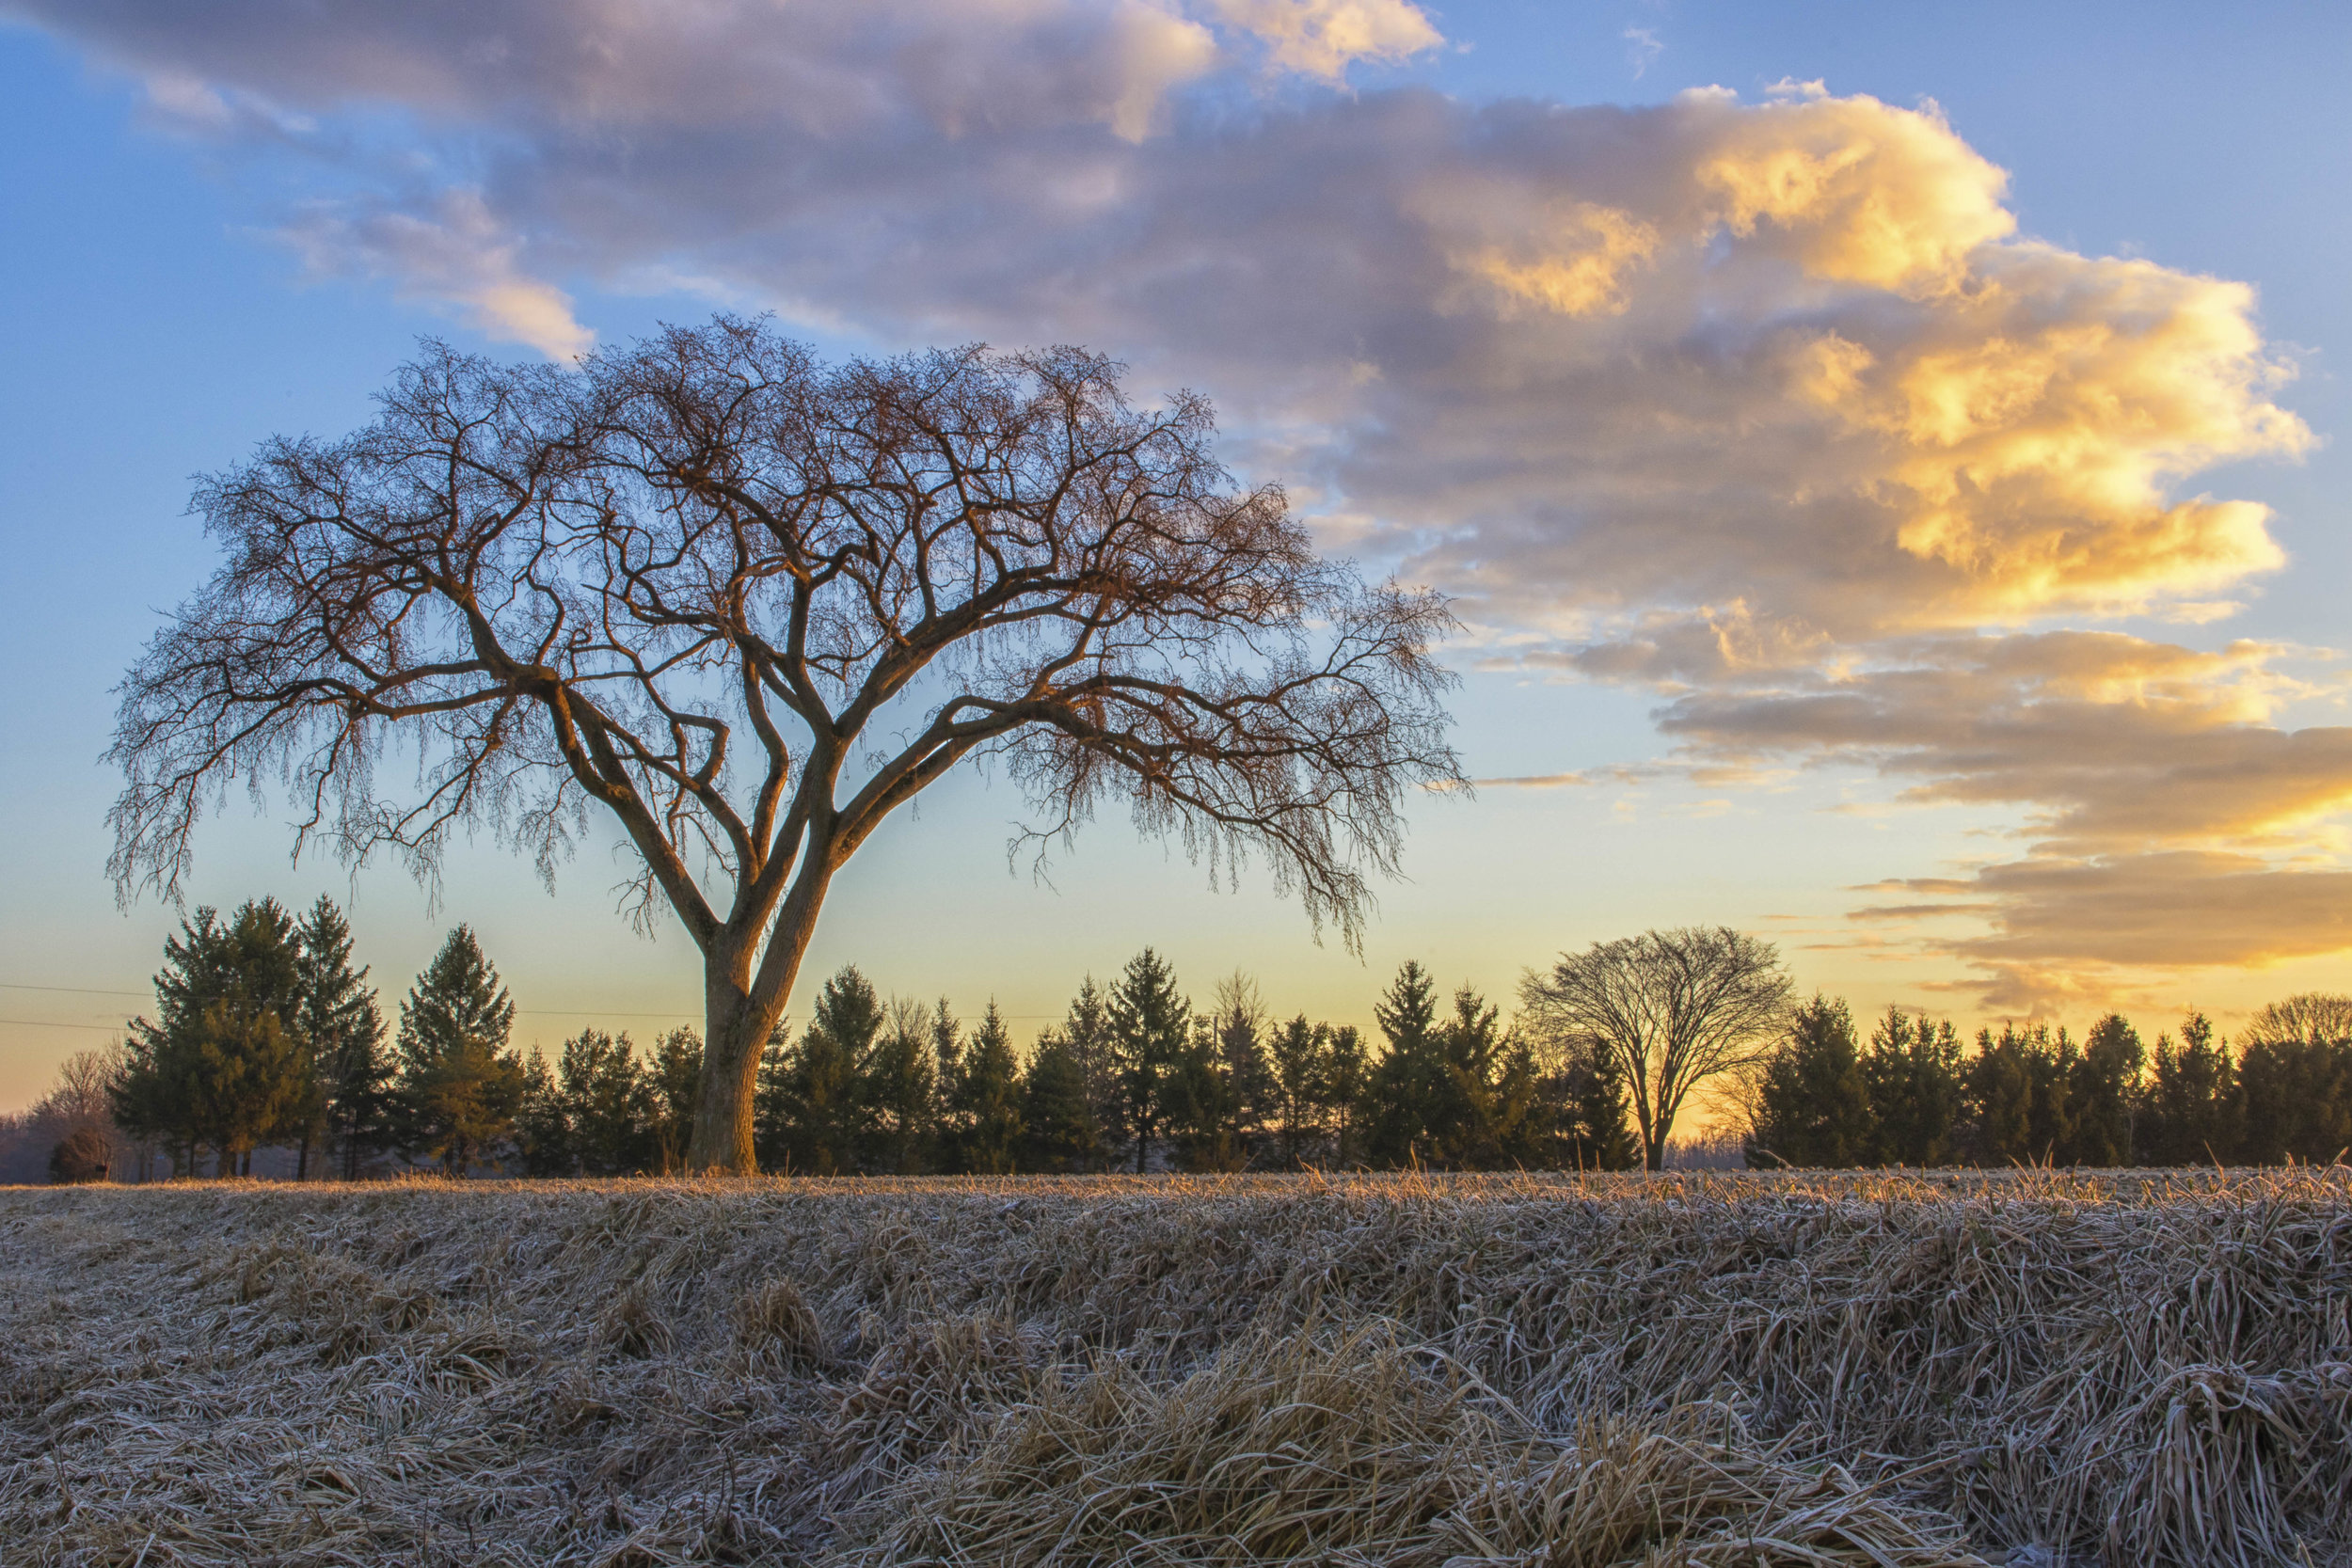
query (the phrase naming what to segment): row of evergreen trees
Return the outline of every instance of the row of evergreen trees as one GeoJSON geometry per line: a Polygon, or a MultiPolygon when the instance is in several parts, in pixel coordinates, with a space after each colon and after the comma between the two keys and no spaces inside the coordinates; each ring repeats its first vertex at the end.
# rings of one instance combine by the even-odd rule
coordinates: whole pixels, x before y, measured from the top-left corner
{"type": "Polygon", "coordinates": [[[298,918],[269,898],[246,903],[226,921],[203,908],[167,943],[165,967],[155,977],[157,1018],[134,1020],[109,1093],[114,1122],[135,1145],[163,1155],[175,1174],[249,1174],[255,1149],[274,1145],[294,1148],[299,1177],[333,1170],[349,1179],[385,1152],[463,1170],[504,1151],[527,1086],[526,1069],[508,1045],[515,1007],[469,929],[459,926],[401,1003],[399,1028],[388,1051],[384,1021],[366,969],[352,967],[349,926],[332,901],[324,897],[298,918]]]}
{"type": "Polygon", "coordinates": [[[1461,1167],[1623,1167],[1633,1160],[1621,1086],[1611,1073],[1587,1067],[1546,1068],[1524,1039],[1502,1028],[1497,1009],[1465,987],[1446,1009],[1427,971],[1407,962],[1375,1008],[1383,1039],[1371,1047],[1353,1025],[1269,1018],[1246,978],[1225,981],[1207,1008],[1195,1009],[1164,959],[1147,948],[1105,989],[1090,978],[1022,1062],[993,1005],[968,1034],[944,1001],[931,1007],[883,1000],[853,966],[824,983],[804,1034],[773,1045],[763,1065],[756,1104],[756,1146],[763,1166],[812,1174],[1284,1168],[1308,1164],[1461,1167]]]}
{"type": "Polygon", "coordinates": [[[1846,1002],[1819,995],[1798,1009],[1787,1038],[1761,1065],[1752,1108],[1751,1164],[1765,1167],[2039,1164],[2098,1166],[2329,1163],[2352,1147],[2352,999],[2316,995],[2295,997],[2258,1011],[2233,1051],[2201,1014],[2189,1014],[2177,1039],[2160,1033],[2152,1051],[2127,1019],[2109,1013],[2079,1042],[2043,1023],[1980,1031],[1970,1053],[1951,1027],[1890,1008],[1862,1043],[1846,1002]]]}
{"type": "MultiPolygon", "coordinates": [[[[762,1058],[755,1104],[755,1145],[764,1168],[809,1174],[1345,1167],[1621,1169],[1638,1163],[1620,1068],[1601,1052],[1541,1051],[1468,986],[1445,999],[1422,966],[1408,961],[1375,1004],[1376,1041],[1349,1025],[1270,1018],[1251,983],[1237,974],[1196,1008],[1165,960],[1147,948],[1105,988],[1090,979],[1024,1056],[993,1003],[969,1028],[946,1006],[883,998],[854,966],[824,982],[803,1032],[779,1031],[762,1058]]],[[[299,918],[263,898],[224,919],[201,909],[167,945],[154,1021],[137,1019],[106,1093],[119,1131],[183,1174],[248,1172],[257,1148],[291,1148],[297,1174],[358,1175],[387,1156],[463,1172],[492,1166],[542,1176],[679,1170],[699,1087],[701,1040],[682,1027],[641,1050],[627,1037],[591,1028],[528,1060],[511,1043],[515,1006],[470,930],[461,925],[407,992],[389,1033],[340,911],[325,897],[299,918]]],[[[2148,1050],[2127,1019],[2110,1013],[2080,1042],[2044,1024],[1981,1032],[1970,1052],[1951,1026],[1890,1008],[1863,1042],[1845,1002],[1816,995],[1748,1076],[1749,1163],[1763,1167],[2042,1164],[2097,1165],[2329,1162],[2352,1144],[2352,999],[2299,996],[2258,1013],[2233,1052],[2199,1014],[2148,1050]]]]}
{"type": "MultiPolygon", "coordinates": [[[[882,998],[853,965],[824,983],[803,1032],[779,1032],[763,1057],[755,1104],[756,1146],[764,1167],[807,1174],[1287,1168],[1300,1164],[1619,1168],[1634,1159],[1618,1077],[1597,1063],[1547,1063],[1468,987],[1445,1003],[1422,966],[1407,963],[1375,1008],[1382,1038],[1370,1045],[1353,1025],[1269,1019],[1251,984],[1237,974],[1197,1010],[1162,958],[1146,949],[1106,989],[1088,978],[1061,1020],[1022,1054],[993,1004],[968,1029],[946,1006],[882,998]]],[[[225,919],[204,908],[167,942],[155,1021],[136,1020],[109,1093],[118,1128],[181,1174],[249,1172],[257,1148],[294,1148],[297,1174],[358,1175],[386,1155],[465,1172],[491,1164],[537,1175],[665,1172],[680,1168],[699,1084],[701,1042],[692,1029],[675,1029],[643,1052],[626,1035],[589,1029],[528,1060],[510,1043],[515,1006],[471,931],[461,925],[404,998],[390,1039],[341,911],[325,898],[300,918],[264,898],[225,919]]]]}

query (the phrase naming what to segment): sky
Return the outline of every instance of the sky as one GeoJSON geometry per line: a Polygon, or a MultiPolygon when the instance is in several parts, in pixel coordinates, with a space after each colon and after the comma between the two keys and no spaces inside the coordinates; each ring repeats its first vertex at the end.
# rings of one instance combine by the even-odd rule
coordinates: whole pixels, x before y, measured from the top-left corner
{"type": "MultiPolygon", "coordinates": [[[[2352,247],[2352,11],[2331,5],[1451,4],[1377,0],[499,0],[319,8],[294,0],[0,0],[0,524],[8,543],[0,651],[0,1109],[34,1099],[59,1060],[137,1012],[179,911],[107,882],[112,689],[144,641],[215,564],[187,494],[270,435],[350,431],[421,336],[516,360],[569,357],[720,309],[768,311],[831,357],[958,342],[1079,343],[1120,357],[1139,399],[1190,387],[1214,398],[1235,474],[1283,483],[1327,551],[1454,596],[1455,740],[1477,790],[1422,800],[1359,955],[1316,934],[1260,867],[1231,885],[1106,816],[1040,876],[1006,852],[1025,805],[1004,781],[959,775],[878,834],[837,882],[795,999],[851,960],[885,990],[1002,1008],[1023,1038],[1148,943],[1198,996],[1239,968],[1277,1011],[1356,1022],[1404,958],[1502,999],[1553,953],[1654,927],[1728,923],[1777,942],[1800,986],[1979,1022],[2128,1011],[2152,1034],[2194,1006],[2228,1021],[2292,990],[2352,989],[2352,720],[2345,711],[2352,247]]],[[[199,835],[189,904],[341,899],[389,1006],[455,921],[471,923],[516,996],[521,1043],[695,1021],[700,970],[682,930],[637,936],[612,908],[627,864],[609,834],[562,867],[553,891],[491,839],[459,846],[437,896],[395,866],[291,859],[286,803],[236,797],[199,835]]]]}

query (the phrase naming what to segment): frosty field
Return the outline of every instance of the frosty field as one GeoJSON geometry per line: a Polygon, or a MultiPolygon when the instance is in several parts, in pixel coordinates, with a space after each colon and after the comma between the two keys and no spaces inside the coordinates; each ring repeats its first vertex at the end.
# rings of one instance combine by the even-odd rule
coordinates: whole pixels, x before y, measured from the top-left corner
{"type": "Polygon", "coordinates": [[[2329,1563],[2352,1557],[2352,1177],[2341,1170],[2229,1175],[1136,1180],[256,1185],[0,1190],[0,1553],[9,1564],[896,1562],[1560,1564],[2329,1563]]]}

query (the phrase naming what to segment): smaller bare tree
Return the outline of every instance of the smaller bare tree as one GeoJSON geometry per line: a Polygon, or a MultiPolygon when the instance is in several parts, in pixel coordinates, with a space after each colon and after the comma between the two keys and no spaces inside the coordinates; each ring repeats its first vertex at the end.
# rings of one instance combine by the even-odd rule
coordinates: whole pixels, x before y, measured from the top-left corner
{"type": "Polygon", "coordinates": [[[2335,1042],[2352,1040],[2352,995],[2305,991],[2258,1008],[2237,1038],[2240,1048],[2258,1043],[2335,1042]]]}
{"type": "Polygon", "coordinates": [[[1548,972],[1529,971],[1520,983],[1524,1023],[1556,1048],[1593,1053],[1615,1063],[1625,1080],[1648,1170],[1661,1170],[1676,1117],[1700,1085],[1744,1067],[1765,1050],[1786,1022],[1792,990],[1774,945],[1725,927],[1688,927],[1594,944],[1582,954],[1563,954],[1548,972]]]}

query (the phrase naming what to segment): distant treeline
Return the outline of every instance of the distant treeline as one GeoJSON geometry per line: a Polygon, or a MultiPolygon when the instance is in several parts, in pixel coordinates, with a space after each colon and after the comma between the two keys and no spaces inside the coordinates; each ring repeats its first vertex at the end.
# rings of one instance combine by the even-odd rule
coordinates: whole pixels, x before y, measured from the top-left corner
{"type": "Polygon", "coordinates": [[[2151,1049],[2129,1020],[2110,1012],[2080,1040],[2045,1023],[1981,1030],[1968,1050],[1952,1027],[1890,1008],[1862,1043],[1845,1002],[1819,995],[1796,1010],[1787,1035],[1750,1078],[1751,1165],[1845,1166],[2032,1164],[2090,1166],[2325,1164],[2342,1159],[2352,1143],[2352,997],[2306,993],[2261,1008],[2231,1047],[2201,1014],[2188,1014],[2176,1038],[2161,1033],[2151,1049]]]}
{"type": "MultiPolygon", "coordinates": [[[[1470,987],[1445,996],[1420,963],[1406,963],[1374,1005],[1376,1040],[1347,1024],[1270,1016],[1251,981],[1236,974],[1197,1008],[1164,958],[1147,948],[1105,985],[1085,979],[1062,1018],[1020,1052],[993,1004],[967,1022],[946,1005],[882,997],[853,965],[823,983],[804,1029],[780,1029],[762,1058],[755,1102],[757,1155],[765,1170],[814,1175],[1255,1168],[1621,1169],[1643,1163],[1632,1080],[1640,1052],[1511,1024],[1470,987]]],[[[325,898],[299,917],[265,898],[222,917],[200,909],[167,944],[154,1019],[134,1019],[119,1053],[84,1053],[36,1117],[62,1133],[48,1153],[53,1180],[252,1173],[256,1150],[276,1149],[288,1175],[350,1178],[404,1165],[547,1176],[680,1171],[703,1069],[700,1037],[680,1027],[641,1047],[626,1034],[586,1028],[548,1054],[512,1047],[513,1002],[472,932],[461,925],[386,1021],[339,909],[325,898]]],[[[2199,1015],[2148,1049],[2128,1021],[2109,1014],[2080,1042],[2043,1024],[1981,1032],[1971,1050],[1950,1025],[1890,1009],[1863,1042],[1844,1001],[1816,995],[1716,1072],[1714,1099],[1741,1128],[1750,1165],[2171,1164],[2329,1162],[2352,1143],[2352,999],[2304,995],[2264,1009],[2233,1051],[2199,1015]]]]}

